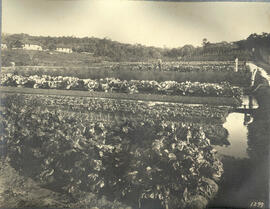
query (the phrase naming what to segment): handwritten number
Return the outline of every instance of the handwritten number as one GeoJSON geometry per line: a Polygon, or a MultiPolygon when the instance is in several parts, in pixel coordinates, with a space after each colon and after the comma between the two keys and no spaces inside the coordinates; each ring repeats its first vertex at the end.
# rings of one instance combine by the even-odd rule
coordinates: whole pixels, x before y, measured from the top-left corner
{"type": "Polygon", "coordinates": [[[250,207],[255,208],[263,208],[264,206],[264,202],[258,201],[253,201],[250,203],[250,207]]]}

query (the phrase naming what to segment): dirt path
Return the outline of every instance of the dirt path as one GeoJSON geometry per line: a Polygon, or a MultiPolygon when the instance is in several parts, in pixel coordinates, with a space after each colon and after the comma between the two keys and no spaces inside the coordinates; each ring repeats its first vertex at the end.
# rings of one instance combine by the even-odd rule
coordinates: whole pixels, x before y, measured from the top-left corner
{"type": "Polygon", "coordinates": [[[40,187],[36,182],[29,178],[20,175],[18,171],[11,167],[7,161],[2,160],[0,163],[0,208],[42,208],[70,208],[93,209],[105,209],[109,208],[114,209],[133,209],[128,206],[117,201],[110,201],[103,197],[98,197],[93,193],[78,191],[73,191],[72,196],[76,198],[76,201],[68,195],[59,193],[40,187]]]}
{"type": "Polygon", "coordinates": [[[65,205],[66,199],[64,196],[46,189],[39,187],[37,183],[30,179],[19,175],[17,171],[8,164],[8,162],[3,162],[3,160],[0,164],[0,208],[9,208],[32,207],[59,207],[61,208],[67,205],[66,203],[65,205]]]}

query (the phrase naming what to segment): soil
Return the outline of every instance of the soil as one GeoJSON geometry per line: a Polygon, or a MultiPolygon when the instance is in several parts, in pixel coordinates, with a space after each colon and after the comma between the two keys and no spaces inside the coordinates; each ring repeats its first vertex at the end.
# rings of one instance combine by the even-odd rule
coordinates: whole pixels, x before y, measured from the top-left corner
{"type": "Polygon", "coordinates": [[[10,208],[33,207],[61,207],[65,206],[66,198],[61,195],[46,189],[39,187],[39,185],[32,180],[28,178],[19,175],[17,171],[8,164],[7,160],[0,162],[0,208],[10,208]]]}
{"type": "Polygon", "coordinates": [[[8,159],[0,161],[0,208],[49,208],[76,208],[99,209],[120,209],[118,208],[127,209],[131,209],[131,207],[126,206],[120,203],[115,201],[113,202],[109,201],[104,197],[98,197],[92,193],[75,192],[71,195],[66,194],[62,194],[40,187],[38,183],[29,178],[20,175],[18,171],[11,167],[8,162],[8,159]],[[76,202],[75,200],[76,195],[76,202]]]}

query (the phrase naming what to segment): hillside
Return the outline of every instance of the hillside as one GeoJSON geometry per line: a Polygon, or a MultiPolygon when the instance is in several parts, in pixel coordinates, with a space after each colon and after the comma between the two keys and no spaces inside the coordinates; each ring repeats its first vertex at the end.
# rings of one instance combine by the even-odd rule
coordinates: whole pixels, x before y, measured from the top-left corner
{"type": "Polygon", "coordinates": [[[55,37],[33,36],[26,34],[2,34],[2,43],[6,44],[8,49],[2,51],[2,66],[9,66],[10,62],[14,62],[18,65],[65,65],[66,62],[85,66],[104,61],[115,62],[146,62],[157,61],[157,59],[161,59],[165,61],[174,61],[178,60],[187,61],[232,61],[237,57],[241,60],[252,60],[255,56],[254,52],[256,52],[270,45],[270,34],[266,33],[260,34],[262,35],[252,34],[246,39],[233,42],[226,42],[212,43],[203,38],[202,47],[195,47],[191,45],[184,45],[186,46],[171,49],[146,46],[139,44],[126,44],[110,40],[106,38],[102,39],[91,37],[78,38],[74,37],[55,37]],[[44,52],[28,52],[31,50],[12,50],[12,48],[20,49],[25,44],[35,44],[41,46],[44,52]],[[54,53],[54,49],[61,47],[72,49],[72,55],[66,55],[63,53],[54,53]],[[36,59],[32,59],[34,55],[36,59]]]}

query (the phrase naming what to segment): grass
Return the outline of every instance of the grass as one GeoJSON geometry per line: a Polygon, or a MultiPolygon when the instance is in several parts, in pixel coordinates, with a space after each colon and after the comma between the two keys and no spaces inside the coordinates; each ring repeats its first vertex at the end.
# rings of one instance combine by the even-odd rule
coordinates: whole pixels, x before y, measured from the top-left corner
{"type": "Polygon", "coordinates": [[[195,104],[220,105],[221,106],[239,106],[239,101],[234,98],[230,97],[202,97],[180,96],[157,95],[147,94],[136,94],[116,93],[94,92],[80,91],[66,90],[44,89],[21,88],[13,87],[0,87],[1,94],[7,94],[5,93],[12,94],[16,93],[23,94],[28,94],[51,95],[56,95],[82,97],[106,98],[113,99],[139,100],[148,101],[172,102],[176,103],[195,104]]]}
{"type": "Polygon", "coordinates": [[[93,64],[94,63],[100,63],[103,58],[99,57],[92,57],[94,56],[90,54],[76,53],[72,53],[70,54],[66,53],[54,52],[44,51],[24,50],[20,49],[12,50],[6,49],[8,50],[2,50],[1,52],[2,66],[11,66],[10,62],[15,62],[17,67],[18,66],[23,66],[36,65],[43,66],[41,65],[56,66],[89,66],[93,64]]]}

